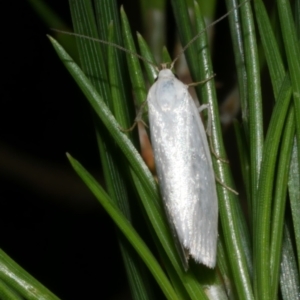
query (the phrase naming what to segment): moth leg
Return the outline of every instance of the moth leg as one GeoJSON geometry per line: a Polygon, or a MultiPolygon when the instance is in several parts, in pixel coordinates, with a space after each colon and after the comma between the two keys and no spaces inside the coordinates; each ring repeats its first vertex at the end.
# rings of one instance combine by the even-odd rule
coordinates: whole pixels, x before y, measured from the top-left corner
{"type": "Polygon", "coordinates": [[[230,162],[226,159],[222,158],[218,155],[214,149],[212,142],[211,136],[212,128],[212,117],[211,113],[210,106],[209,104],[202,104],[198,109],[199,113],[201,113],[204,109],[208,109],[208,114],[206,131],[208,138],[210,146],[211,151],[214,156],[219,160],[225,163],[229,163],[230,162]]]}
{"type": "Polygon", "coordinates": [[[239,193],[235,190],[229,186],[227,185],[223,182],[217,177],[215,176],[216,181],[223,186],[223,187],[231,192],[236,195],[239,195],[239,193]]]}
{"type": "Polygon", "coordinates": [[[136,126],[139,123],[137,122],[141,122],[145,127],[148,127],[146,123],[142,120],[143,111],[145,106],[147,103],[147,101],[144,101],[141,105],[138,112],[133,124],[130,128],[126,129],[119,127],[121,131],[125,132],[129,132],[133,130],[136,126]]]}
{"type": "Polygon", "coordinates": [[[215,180],[221,185],[225,188],[227,189],[236,195],[239,195],[239,193],[235,190],[232,188],[228,186],[217,177],[215,175],[215,180]]]}

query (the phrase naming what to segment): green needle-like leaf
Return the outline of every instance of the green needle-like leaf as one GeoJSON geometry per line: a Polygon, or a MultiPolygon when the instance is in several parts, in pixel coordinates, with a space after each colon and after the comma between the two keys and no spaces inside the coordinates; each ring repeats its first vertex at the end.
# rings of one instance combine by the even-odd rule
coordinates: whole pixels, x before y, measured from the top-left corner
{"type": "MultiPolygon", "coordinates": [[[[241,26],[241,22],[240,9],[235,10],[228,16],[230,29],[232,42],[234,51],[235,63],[236,67],[240,98],[241,106],[241,112],[245,134],[248,139],[249,135],[249,125],[248,102],[248,86],[247,77],[248,77],[246,69],[245,60],[245,51],[244,47],[242,31],[241,26]]],[[[227,11],[231,10],[238,5],[238,0],[226,0],[227,11]]]]}
{"type": "MultiPolygon", "coordinates": [[[[236,285],[239,295],[249,299],[252,299],[252,291],[250,283],[250,277],[245,258],[245,253],[250,252],[250,245],[245,221],[242,216],[241,209],[236,200],[237,198],[231,191],[218,184],[219,207],[224,238],[228,251],[229,259],[232,267],[236,285]],[[240,258],[238,261],[236,257],[240,258]]],[[[212,125],[212,136],[214,149],[218,149],[217,154],[221,157],[225,157],[224,152],[225,152],[221,137],[220,123],[218,114],[216,92],[212,79],[202,87],[202,99],[205,99],[210,105],[214,121],[212,125]]],[[[207,44],[206,34],[204,33],[195,42],[198,49],[197,53],[199,57],[200,66],[199,70],[202,78],[213,73],[213,71],[207,44]]],[[[234,186],[228,165],[218,159],[214,159],[214,164],[217,176],[221,182],[230,187],[234,186]]],[[[195,5],[196,24],[197,32],[201,32],[205,29],[205,25],[203,21],[201,23],[201,16],[199,6],[195,5]]]]}
{"type": "Polygon", "coordinates": [[[292,10],[290,6],[290,2],[285,0],[277,0],[279,19],[280,19],[281,29],[283,33],[282,36],[284,43],[285,49],[289,70],[293,91],[293,95],[295,108],[296,124],[296,133],[298,149],[300,149],[300,56],[299,45],[293,17],[292,10]]]}
{"type": "Polygon", "coordinates": [[[270,280],[271,276],[270,271],[270,238],[271,202],[274,179],[275,165],[280,140],[289,105],[290,104],[291,94],[290,83],[289,78],[286,78],[278,97],[278,101],[274,109],[268,130],[265,144],[260,177],[258,194],[257,194],[260,201],[259,209],[257,211],[257,215],[259,220],[259,224],[257,224],[257,231],[255,237],[255,250],[257,267],[256,269],[258,282],[257,283],[258,290],[266,296],[268,291],[270,294],[270,288],[271,284],[270,280]]]}
{"type": "MultiPolygon", "coordinates": [[[[297,258],[299,263],[300,259],[300,205],[300,185],[299,164],[299,160],[298,155],[299,155],[296,138],[294,139],[292,157],[290,165],[290,171],[288,184],[289,188],[289,194],[292,214],[294,226],[296,248],[297,252],[297,258]]],[[[300,267],[298,262],[298,272],[300,267]]]]}
{"type": "Polygon", "coordinates": [[[291,234],[287,226],[285,226],[284,235],[284,241],[282,247],[283,247],[282,252],[282,259],[280,279],[280,283],[282,294],[282,298],[285,300],[298,299],[300,294],[300,279],[297,268],[296,260],[293,249],[292,243],[291,234]]]}
{"type": "Polygon", "coordinates": [[[5,300],[22,300],[25,299],[12,288],[4,282],[5,281],[0,280],[0,299],[5,300]]]}
{"type": "Polygon", "coordinates": [[[247,84],[248,97],[249,123],[249,145],[251,145],[250,149],[251,177],[251,197],[253,217],[253,226],[257,225],[258,220],[256,220],[257,206],[257,196],[256,198],[263,148],[263,133],[262,110],[261,85],[260,80],[260,70],[257,49],[257,45],[253,15],[250,2],[246,2],[240,9],[241,13],[242,28],[245,53],[245,61],[248,85],[247,84]]]}
{"type": "MultiPolygon", "coordinates": [[[[300,157],[299,153],[300,147],[300,57],[299,44],[293,16],[291,7],[289,1],[279,0],[277,3],[281,29],[283,33],[282,36],[284,44],[292,86],[292,90],[294,103],[295,112],[296,130],[297,149],[298,153],[297,156],[292,156],[298,158],[298,167],[300,171],[300,157]]],[[[295,225],[299,225],[299,215],[293,214],[293,219],[296,236],[297,253],[297,257],[300,258],[300,227],[295,225]]],[[[294,187],[299,188],[299,181],[294,187]]],[[[300,270],[300,265],[298,260],[298,270],[300,270]]]]}
{"type": "Polygon", "coordinates": [[[176,294],[173,289],[164,273],[160,267],[156,260],[145,244],[131,225],[128,221],[113,203],[105,192],[93,177],[83,168],[81,164],[69,155],[67,155],[73,167],[77,173],[90,189],[104,208],[127,238],[146,264],[153,275],[156,279],[165,294],[167,299],[178,299],[176,294]]]}
{"type": "Polygon", "coordinates": [[[289,175],[290,165],[292,154],[293,139],[295,132],[295,124],[294,109],[292,105],[289,110],[285,124],[284,132],[283,134],[280,152],[280,157],[277,172],[275,187],[274,203],[272,212],[272,217],[270,255],[271,289],[273,295],[270,299],[274,299],[278,293],[279,273],[282,256],[281,254],[282,248],[284,220],[285,209],[287,193],[287,184],[289,175]]]}
{"type": "MultiPolygon", "coordinates": [[[[45,287],[23,269],[6,254],[0,248],[0,280],[2,281],[12,289],[13,289],[19,294],[26,299],[31,300],[39,300],[43,299],[48,300],[59,300],[59,298],[52,293],[45,287]]],[[[0,289],[6,287],[2,284],[0,287],[0,289]]],[[[18,299],[16,294],[14,299],[18,299]]],[[[2,291],[3,294],[6,291],[2,291]]]]}

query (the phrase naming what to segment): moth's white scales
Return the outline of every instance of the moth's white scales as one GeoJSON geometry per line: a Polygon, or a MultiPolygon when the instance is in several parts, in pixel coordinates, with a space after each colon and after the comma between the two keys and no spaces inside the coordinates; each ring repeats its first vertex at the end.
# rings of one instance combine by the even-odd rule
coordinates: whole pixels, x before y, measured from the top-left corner
{"type": "MultiPolygon", "coordinates": [[[[203,124],[196,106],[188,91],[188,87],[175,78],[174,74],[168,69],[164,69],[159,72],[158,79],[150,88],[147,99],[149,110],[150,131],[156,166],[161,192],[167,213],[171,223],[171,227],[175,228],[176,234],[179,241],[184,247],[189,256],[193,257],[195,261],[199,262],[211,268],[215,268],[216,260],[216,252],[218,229],[218,205],[214,172],[212,166],[211,156],[203,124]]],[[[185,257],[187,267],[188,257],[185,257]]]]}

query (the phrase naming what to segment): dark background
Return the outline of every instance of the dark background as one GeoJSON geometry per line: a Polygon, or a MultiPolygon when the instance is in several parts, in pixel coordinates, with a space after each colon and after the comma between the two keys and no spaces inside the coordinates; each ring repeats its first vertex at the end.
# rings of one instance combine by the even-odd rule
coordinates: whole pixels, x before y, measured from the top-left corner
{"type": "MultiPolygon", "coordinates": [[[[125,299],[129,293],[124,270],[115,235],[115,230],[112,222],[88,190],[72,170],[64,153],[69,152],[76,158],[102,182],[101,173],[90,110],[88,104],[59,60],[46,37],[46,33],[51,33],[26,1],[5,1],[2,21],[1,54],[2,60],[1,70],[0,143],[0,226],[1,230],[0,247],[17,262],[52,291],[63,299],[125,299]]],[[[218,66],[224,63],[224,59],[215,54],[215,68],[223,87],[223,92],[226,93],[226,80],[232,81],[235,76],[225,72],[228,65],[234,66],[231,55],[226,58],[224,70],[218,66]]],[[[47,1],[67,23],[71,24],[68,5],[68,1],[53,1],[47,1]]],[[[230,43],[229,37],[220,30],[227,30],[227,20],[223,22],[216,33],[215,46],[229,52],[223,43],[230,43]]],[[[123,1],[126,10],[129,14],[129,20],[133,20],[132,29],[143,32],[137,15],[131,8],[139,5],[128,5],[123,1]]],[[[169,38],[174,35],[174,23],[169,16],[169,38]]],[[[225,12],[224,6],[217,11],[219,16],[225,12]]]]}

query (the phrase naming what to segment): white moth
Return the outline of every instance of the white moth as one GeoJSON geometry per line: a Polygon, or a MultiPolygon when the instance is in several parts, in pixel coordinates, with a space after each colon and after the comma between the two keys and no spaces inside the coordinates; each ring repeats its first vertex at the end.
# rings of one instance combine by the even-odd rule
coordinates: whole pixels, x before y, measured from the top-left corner
{"type": "Polygon", "coordinates": [[[188,91],[188,87],[176,78],[170,69],[163,69],[159,72],[157,80],[150,89],[147,98],[149,112],[150,132],[160,189],[169,221],[174,233],[185,250],[184,265],[187,270],[188,264],[188,256],[213,269],[216,263],[216,251],[218,231],[218,201],[216,191],[215,179],[210,152],[204,127],[197,108],[188,91]]]}
{"type": "MultiPolygon", "coordinates": [[[[168,218],[175,237],[179,242],[178,249],[182,257],[184,268],[188,269],[188,260],[191,256],[195,261],[203,264],[210,268],[215,268],[216,260],[218,229],[218,200],[216,192],[216,185],[211,156],[205,130],[198,110],[188,91],[188,86],[177,80],[172,72],[163,65],[163,69],[159,72],[157,80],[149,90],[147,100],[149,111],[150,132],[160,189],[168,218]]],[[[54,31],[77,36],[110,45],[143,59],[141,56],[113,43],[55,29],[54,31]]],[[[181,53],[203,33],[199,32],[184,48],[181,53]]],[[[226,17],[231,11],[209,25],[206,29],[226,17]]],[[[244,2],[233,9],[240,7],[244,2]]],[[[178,56],[171,65],[173,66],[178,56]]],[[[233,189],[227,188],[235,193],[233,189]]]]}

